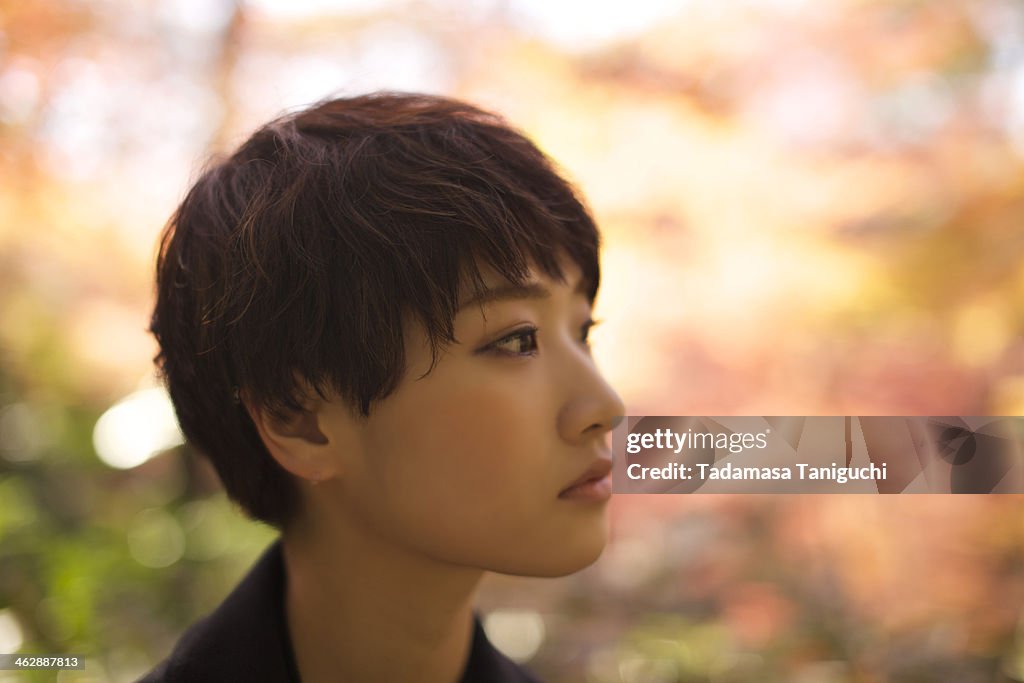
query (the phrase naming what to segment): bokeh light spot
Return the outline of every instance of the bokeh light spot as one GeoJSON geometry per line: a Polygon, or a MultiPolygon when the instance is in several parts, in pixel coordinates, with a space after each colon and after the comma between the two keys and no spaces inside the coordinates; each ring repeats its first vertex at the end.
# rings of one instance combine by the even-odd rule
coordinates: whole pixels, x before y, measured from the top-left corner
{"type": "Polygon", "coordinates": [[[184,440],[176,421],[173,406],[165,390],[160,387],[135,392],[110,408],[97,420],[93,435],[94,446],[100,459],[109,466],[120,469],[128,469],[142,464],[158,453],[181,444],[184,440]]]}
{"type": "Polygon", "coordinates": [[[531,610],[518,610],[504,609],[491,612],[484,620],[484,627],[488,637],[498,649],[511,659],[518,662],[528,661],[536,654],[545,639],[545,628],[543,619],[539,613],[531,610]]]}
{"type": "Polygon", "coordinates": [[[130,553],[139,564],[151,568],[162,568],[170,566],[182,558],[185,548],[185,536],[180,524],[171,514],[159,508],[149,508],[136,515],[129,527],[127,535],[130,553]]]}

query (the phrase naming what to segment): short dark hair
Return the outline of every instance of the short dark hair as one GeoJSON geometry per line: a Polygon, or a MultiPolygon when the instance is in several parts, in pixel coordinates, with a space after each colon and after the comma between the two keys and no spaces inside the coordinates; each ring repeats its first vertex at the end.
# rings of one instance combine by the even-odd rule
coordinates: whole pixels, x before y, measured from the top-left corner
{"type": "Polygon", "coordinates": [[[400,383],[404,373],[403,320],[417,318],[426,331],[436,364],[440,350],[453,341],[453,321],[461,295],[478,295],[483,288],[480,264],[487,264],[512,283],[522,284],[532,266],[561,281],[560,257],[579,265],[591,301],[599,284],[598,232],[586,207],[541,151],[500,117],[455,99],[415,94],[377,93],[363,96],[328,100],[283,116],[260,128],[230,156],[214,160],[206,167],[164,229],[157,264],[157,297],[150,328],[161,347],[156,360],[188,441],[211,460],[229,495],[252,517],[282,528],[293,515],[298,498],[294,480],[268,453],[244,407],[237,400],[239,387],[251,403],[279,417],[301,409],[301,377],[322,396],[329,387],[365,416],[400,383]]]}

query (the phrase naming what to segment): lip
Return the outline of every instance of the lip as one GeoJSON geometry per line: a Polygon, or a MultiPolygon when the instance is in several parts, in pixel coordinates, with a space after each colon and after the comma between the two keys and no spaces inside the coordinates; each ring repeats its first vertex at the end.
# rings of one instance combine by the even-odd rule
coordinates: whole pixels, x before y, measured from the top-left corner
{"type": "Polygon", "coordinates": [[[596,460],[574,481],[559,492],[558,497],[564,499],[581,499],[601,501],[607,500],[611,494],[611,481],[610,474],[612,470],[612,460],[604,458],[596,460]]]}

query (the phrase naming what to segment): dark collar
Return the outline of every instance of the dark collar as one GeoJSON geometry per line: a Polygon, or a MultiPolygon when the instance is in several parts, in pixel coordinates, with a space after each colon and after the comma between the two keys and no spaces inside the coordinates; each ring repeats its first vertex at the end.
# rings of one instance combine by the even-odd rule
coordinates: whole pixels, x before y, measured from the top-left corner
{"type": "MultiPolygon", "coordinates": [[[[295,663],[284,611],[285,574],[280,542],[276,541],[268,548],[243,580],[211,615],[193,625],[181,638],[168,658],[142,679],[139,683],[200,683],[242,680],[254,683],[301,683],[295,663]]],[[[473,639],[467,665],[460,683],[539,683],[537,679],[496,650],[488,640],[479,620],[475,617],[473,639]]]]}

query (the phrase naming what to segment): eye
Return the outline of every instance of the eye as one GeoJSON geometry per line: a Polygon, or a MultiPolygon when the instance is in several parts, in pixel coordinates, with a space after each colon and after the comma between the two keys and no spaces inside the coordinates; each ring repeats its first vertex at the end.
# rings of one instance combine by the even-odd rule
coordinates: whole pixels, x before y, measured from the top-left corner
{"type": "Polygon", "coordinates": [[[488,345],[485,350],[505,355],[518,356],[526,356],[535,354],[537,350],[537,328],[531,327],[518,330],[503,337],[488,345]]]}
{"type": "Polygon", "coordinates": [[[581,332],[581,340],[585,346],[590,347],[590,340],[589,336],[592,329],[603,321],[599,320],[589,319],[582,325],[581,332]]]}

